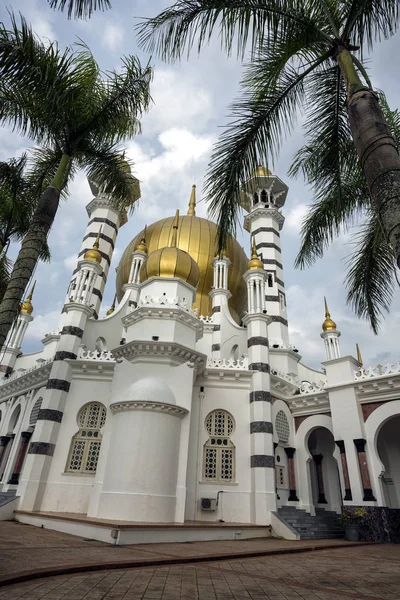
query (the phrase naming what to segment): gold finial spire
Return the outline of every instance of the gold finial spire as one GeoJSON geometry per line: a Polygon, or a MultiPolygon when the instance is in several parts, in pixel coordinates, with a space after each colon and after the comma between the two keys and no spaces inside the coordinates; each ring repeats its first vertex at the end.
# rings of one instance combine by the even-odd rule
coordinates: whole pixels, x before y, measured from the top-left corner
{"type": "Polygon", "coordinates": [[[193,184],[190,198],[189,202],[189,206],[187,214],[189,216],[195,216],[196,200],[196,186],[197,185],[193,184]]]}
{"type": "Polygon", "coordinates": [[[257,254],[257,250],[255,240],[255,238],[253,237],[251,246],[252,252],[251,258],[248,263],[248,270],[256,270],[260,269],[262,270],[264,269],[262,261],[260,259],[257,254]]]}
{"type": "Polygon", "coordinates": [[[356,343],[356,347],[357,359],[361,366],[363,366],[363,361],[362,357],[358,343],[356,343]]]}
{"type": "Polygon", "coordinates": [[[135,251],[139,251],[147,254],[146,233],[147,235],[147,224],[144,229],[144,231],[139,243],[137,245],[135,248],[135,251]]]}
{"type": "Polygon", "coordinates": [[[86,260],[90,260],[96,262],[100,264],[102,259],[102,257],[98,249],[99,249],[99,245],[101,232],[102,230],[102,226],[100,226],[99,230],[92,248],[85,253],[84,258],[86,260]]]}
{"type": "Polygon", "coordinates": [[[24,302],[22,302],[20,312],[23,313],[31,315],[33,311],[33,306],[31,302],[33,295],[36,283],[36,279],[32,287],[30,292],[24,302]]]}
{"type": "Polygon", "coordinates": [[[115,310],[115,306],[117,298],[117,295],[115,294],[112,304],[110,308],[106,313],[106,316],[108,316],[112,314],[115,310]]]}
{"type": "Polygon", "coordinates": [[[322,326],[323,331],[336,331],[336,324],[331,318],[328,307],[326,299],[326,297],[324,297],[325,313],[325,320],[322,326]]]}
{"type": "Polygon", "coordinates": [[[175,219],[174,217],[172,236],[171,240],[170,247],[176,247],[177,245],[177,235],[179,224],[179,208],[176,212],[175,219]]]}

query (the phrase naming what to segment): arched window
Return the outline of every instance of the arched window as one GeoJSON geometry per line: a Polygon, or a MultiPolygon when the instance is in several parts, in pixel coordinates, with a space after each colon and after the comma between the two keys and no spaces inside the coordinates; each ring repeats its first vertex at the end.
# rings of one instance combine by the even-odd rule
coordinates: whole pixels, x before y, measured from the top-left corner
{"type": "Polygon", "coordinates": [[[224,482],[234,481],[235,475],[235,447],[230,438],[234,429],[234,419],[227,411],[221,410],[213,410],[207,417],[205,421],[205,426],[210,438],[204,445],[203,463],[204,467],[203,476],[205,480],[224,482]]]}
{"type": "Polygon", "coordinates": [[[79,473],[93,474],[96,472],[98,459],[100,451],[102,438],[101,429],[104,425],[106,420],[106,409],[101,403],[93,402],[82,407],[78,413],[77,421],[79,430],[72,439],[71,446],[66,471],[79,473]]]}
{"type": "Polygon", "coordinates": [[[254,191],[253,198],[253,204],[255,205],[257,204],[259,200],[258,198],[258,194],[255,192],[254,191]]]}
{"type": "Polygon", "coordinates": [[[95,347],[98,352],[108,351],[107,350],[107,343],[104,337],[98,337],[95,343],[95,347]]]}
{"type": "Polygon", "coordinates": [[[239,346],[236,344],[232,347],[230,357],[233,360],[237,361],[239,358],[239,346]]]}
{"type": "Polygon", "coordinates": [[[29,424],[29,428],[32,432],[33,431],[35,427],[41,407],[43,399],[42,397],[39,397],[36,401],[32,409],[30,416],[29,424]]]}
{"type": "Polygon", "coordinates": [[[268,198],[266,190],[263,189],[261,192],[260,196],[261,202],[266,203],[268,200],[268,198]]]}

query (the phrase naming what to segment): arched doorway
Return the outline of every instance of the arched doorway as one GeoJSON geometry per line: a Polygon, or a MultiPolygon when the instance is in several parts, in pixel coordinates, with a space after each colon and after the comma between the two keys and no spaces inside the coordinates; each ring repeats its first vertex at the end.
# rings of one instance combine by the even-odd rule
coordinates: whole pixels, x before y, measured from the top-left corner
{"type": "Polygon", "coordinates": [[[310,434],[308,440],[308,449],[311,455],[310,466],[310,473],[313,503],[316,507],[329,510],[340,511],[341,501],[340,482],[337,462],[334,456],[335,447],[334,438],[330,430],[324,427],[316,427],[310,434]]]}
{"type": "Polygon", "coordinates": [[[377,449],[380,459],[384,466],[384,471],[382,475],[382,479],[385,505],[391,508],[400,508],[400,440],[399,436],[400,420],[400,415],[396,415],[385,422],[378,433],[377,444],[377,449]]]}

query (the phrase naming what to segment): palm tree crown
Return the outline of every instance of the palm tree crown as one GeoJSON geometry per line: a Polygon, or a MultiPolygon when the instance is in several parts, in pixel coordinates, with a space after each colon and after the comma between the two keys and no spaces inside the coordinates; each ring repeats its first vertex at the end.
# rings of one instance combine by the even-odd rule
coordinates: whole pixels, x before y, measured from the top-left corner
{"type": "Polygon", "coordinates": [[[12,276],[0,308],[0,347],[4,341],[43,246],[57,210],[61,191],[66,189],[68,182],[79,167],[85,171],[89,179],[95,180],[102,192],[111,196],[118,207],[132,206],[140,195],[139,183],[127,167],[127,162],[119,143],[141,132],[140,117],[148,108],[151,101],[149,89],[152,73],[149,63],[144,68],[134,56],[123,57],[121,70],[101,74],[97,63],[88,48],[81,42],[75,50],[68,48],[62,53],[56,43],[46,44],[36,37],[22,17],[20,27],[12,15],[10,30],[0,25],[0,122],[27,136],[41,146],[36,149],[34,176],[42,194],[14,267],[12,276]]]}
{"type": "MultiPolygon", "coordinates": [[[[229,55],[235,48],[241,58],[249,48],[252,58],[246,67],[242,83],[242,95],[231,107],[232,116],[213,152],[205,185],[211,213],[217,217],[220,228],[220,248],[224,245],[226,236],[235,230],[238,215],[240,189],[260,161],[273,161],[277,155],[283,140],[292,129],[299,113],[304,110],[306,117],[304,128],[308,148],[318,146],[318,152],[311,155],[315,163],[313,184],[319,198],[324,197],[328,192],[342,204],[349,194],[344,194],[344,183],[359,160],[366,179],[371,208],[382,226],[382,234],[400,265],[400,161],[395,142],[386,123],[362,61],[363,52],[371,49],[376,41],[394,35],[399,26],[399,0],[178,0],[173,6],[138,25],[140,45],[167,60],[176,60],[195,46],[200,51],[217,29],[224,48],[229,55]],[[349,151],[355,145],[357,152],[349,151]]],[[[365,195],[360,191],[352,200],[352,207],[365,195]]],[[[322,251],[320,244],[315,249],[316,255],[322,251]]]]}

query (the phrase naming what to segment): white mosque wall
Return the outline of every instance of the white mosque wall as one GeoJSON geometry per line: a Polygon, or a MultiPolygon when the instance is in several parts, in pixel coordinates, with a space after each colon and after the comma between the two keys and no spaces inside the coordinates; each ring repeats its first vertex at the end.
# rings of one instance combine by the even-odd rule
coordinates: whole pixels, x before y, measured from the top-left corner
{"type": "Polygon", "coordinates": [[[249,467],[250,463],[250,436],[249,379],[238,385],[225,385],[205,379],[199,379],[194,390],[193,399],[193,410],[190,435],[190,444],[188,464],[186,519],[190,520],[211,521],[217,521],[221,520],[228,522],[251,523],[251,472],[249,467]],[[234,419],[234,430],[230,438],[235,448],[235,476],[233,482],[217,482],[205,480],[203,472],[204,466],[203,456],[204,445],[210,437],[205,426],[206,416],[212,411],[218,409],[227,410],[234,419]],[[202,511],[200,506],[201,498],[209,498],[216,499],[219,491],[219,503],[216,511],[202,511]],[[205,388],[203,394],[199,391],[201,387],[205,388]]]}
{"type": "MultiPolygon", "coordinates": [[[[67,467],[72,439],[79,429],[77,421],[79,410],[89,402],[99,402],[107,408],[106,426],[110,416],[109,408],[111,393],[111,381],[97,380],[93,378],[89,379],[73,376],[69,394],[62,420],[62,427],[60,428],[54,455],[52,459],[45,492],[40,509],[41,511],[80,513],[86,514],[94,484],[95,475],[68,472],[67,467]]],[[[102,444],[100,455],[104,449],[102,444]]]]}

